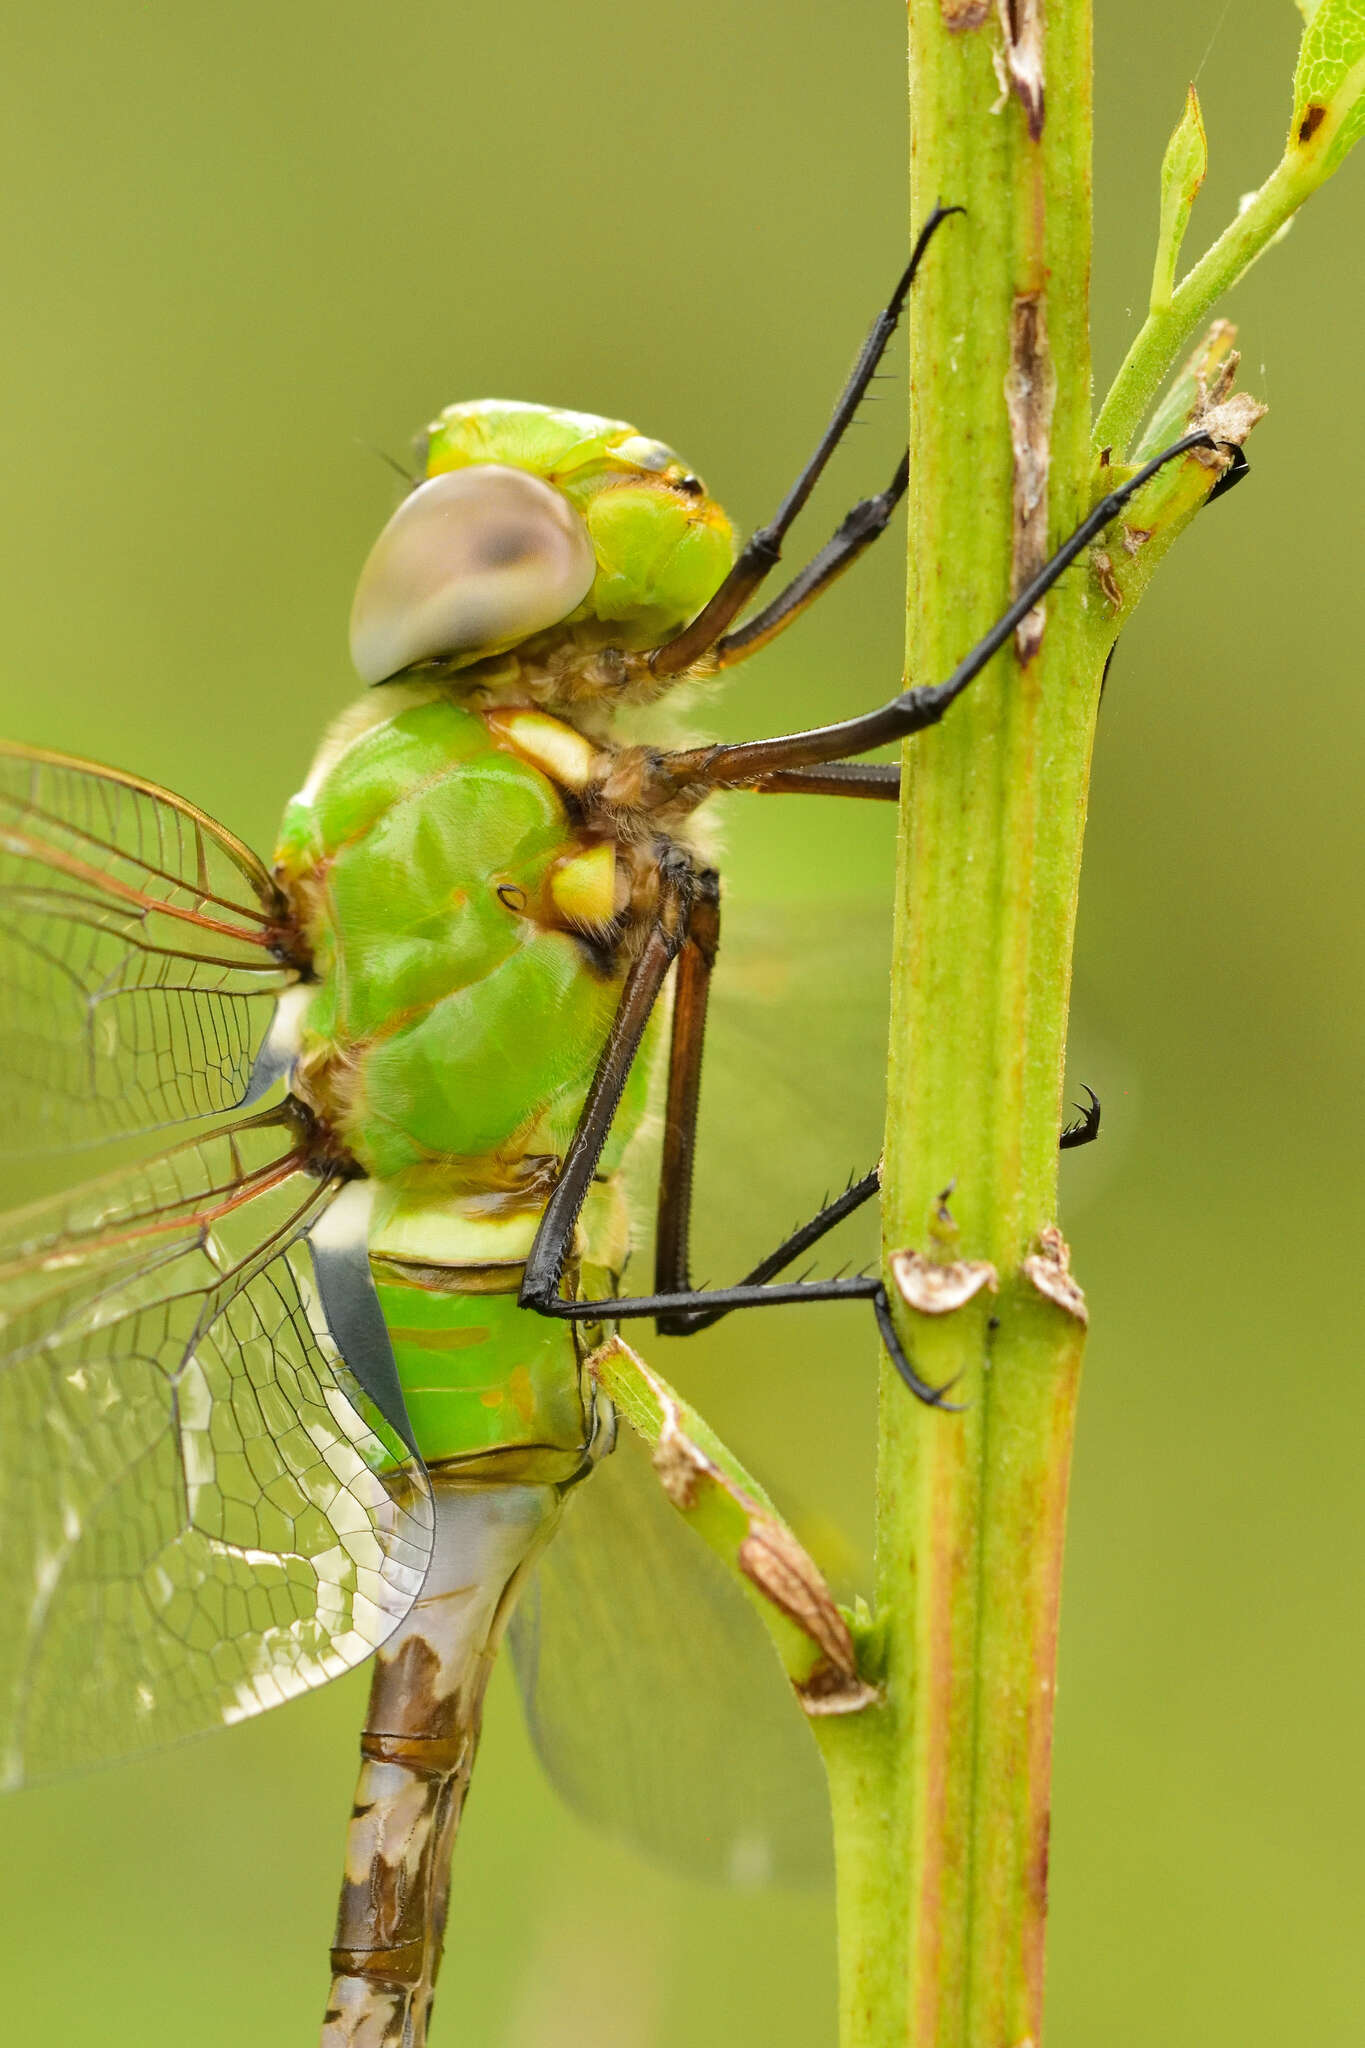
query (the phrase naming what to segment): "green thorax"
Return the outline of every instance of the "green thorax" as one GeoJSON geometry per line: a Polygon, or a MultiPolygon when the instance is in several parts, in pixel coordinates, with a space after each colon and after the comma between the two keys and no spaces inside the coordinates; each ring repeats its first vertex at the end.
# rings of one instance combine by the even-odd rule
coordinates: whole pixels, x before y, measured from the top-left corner
{"type": "MultiPolygon", "coordinates": [[[[540,711],[476,710],[435,685],[394,684],[374,691],[337,724],[284,820],[276,866],[312,950],[316,980],[306,987],[293,1085],[376,1184],[369,1240],[371,1263],[418,1445],[427,1461],[454,1463],[474,1477],[561,1482],[579,1470],[594,1430],[594,1396],[582,1369],[588,1331],[519,1309],[516,1295],[555,1163],[568,1143],[618,1001],[625,969],[609,947],[617,850],[575,826],[564,788],[536,761],[572,763],[586,741],[540,711]]],[[[578,1294],[600,1299],[615,1290],[629,1238],[617,1163],[643,1108],[648,1061],[639,1061],[572,1248],[565,1280],[578,1294]]]]}
{"type": "MultiPolygon", "coordinates": [[[[613,911],[615,849],[576,830],[562,788],[509,741],[507,718],[469,708],[436,687],[399,684],[373,692],[337,726],[285,817],[278,857],[280,879],[300,912],[317,974],[304,1014],[296,1085],[367,1173],[495,1192],[524,1184],[532,1163],[563,1155],[620,995],[624,968],[594,936],[588,916],[613,911]]],[[[613,1135],[617,1156],[639,1110],[643,1073],[613,1135]]]]}

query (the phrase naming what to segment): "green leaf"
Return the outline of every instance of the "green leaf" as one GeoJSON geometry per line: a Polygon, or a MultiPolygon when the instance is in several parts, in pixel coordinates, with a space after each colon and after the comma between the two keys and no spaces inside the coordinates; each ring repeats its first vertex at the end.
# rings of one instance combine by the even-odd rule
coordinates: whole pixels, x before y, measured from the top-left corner
{"type": "Polygon", "coordinates": [[[1306,23],[1311,23],[1321,4],[1321,0],[1295,0],[1297,5],[1306,23]]]}
{"type": "Polygon", "coordinates": [[[1192,83],[1188,89],[1186,104],[1168,144],[1161,167],[1161,216],[1150,303],[1152,312],[1161,312],[1170,304],[1178,257],[1195,199],[1206,174],[1208,159],[1207,143],[1197,91],[1192,83]]]}
{"type": "Polygon", "coordinates": [[[1321,0],[1308,18],[1295,77],[1293,113],[1287,155],[1316,160],[1316,183],[1332,173],[1365,130],[1365,0],[1321,0]]]}

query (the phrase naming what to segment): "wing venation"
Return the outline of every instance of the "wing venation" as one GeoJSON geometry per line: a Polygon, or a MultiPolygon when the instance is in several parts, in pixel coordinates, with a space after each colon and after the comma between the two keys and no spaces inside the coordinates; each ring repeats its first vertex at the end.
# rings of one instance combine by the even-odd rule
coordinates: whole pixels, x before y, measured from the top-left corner
{"type": "Polygon", "coordinates": [[[286,914],[270,873],[249,849],[195,807],[140,778],[42,750],[0,742],[0,1136],[7,1151],[92,1142],[230,1108],[242,1101],[274,999],[297,975],[279,956],[286,914]]]}
{"type": "Polygon", "coordinates": [[[9,1591],[0,1625],[0,1783],[10,1786],[148,1749],[254,1714],[360,1663],[401,1619],[420,1587],[431,1545],[431,1500],[422,1468],[375,1413],[334,1348],[316,1297],[304,1239],[338,1189],[306,1168],[284,1116],[270,1112],[0,1221],[0,1541],[9,1591]]]}

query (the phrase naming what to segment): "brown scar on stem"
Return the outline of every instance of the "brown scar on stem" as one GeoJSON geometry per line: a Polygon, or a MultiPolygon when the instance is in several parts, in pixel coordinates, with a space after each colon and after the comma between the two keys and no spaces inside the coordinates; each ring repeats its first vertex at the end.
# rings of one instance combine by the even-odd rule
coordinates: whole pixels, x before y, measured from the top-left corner
{"type": "Polygon", "coordinates": [[[785,1526],[768,1514],[684,1432],[675,1402],[661,1399],[662,1427],[652,1454],[653,1467],[668,1498],[685,1514],[696,1505],[701,1485],[707,1481],[722,1488],[744,1511],[748,1526],[735,1555],[739,1569],[768,1603],[792,1622],[820,1654],[804,1680],[792,1685],[805,1712],[822,1715],[857,1712],[881,1699],[880,1692],[860,1678],[851,1632],[813,1559],[785,1526]]]}
{"type": "Polygon", "coordinates": [[[1221,402],[1195,409],[1191,416],[1191,427],[1207,433],[1218,446],[1194,449],[1189,452],[1204,466],[1221,472],[1228,467],[1231,459],[1224,451],[1226,445],[1241,446],[1253,428],[1267,413],[1268,407],[1249,393],[1235,393],[1221,402]]]}
{"type": "MultiPolygon", "coordinates": [[[[1216,443],[1241,445],[1269,408],[1249,393],[1231,391],[1241,362],[1241,355],[1234,345],[1237,330],[1234,324],[1223,320],[1214,322],[1183,373],[1194,377],[1195,397],[1186,417],[1189,428],[1206,431],[1216,443]]],[[[1230,458],[1217,447],[1191,451],[1204,466],[1223,471],[1230,458]]]]}
{"type": "Polygon", "coordinates": [[[1023,1261],[1022,1272],[1038,1292],[1082,1325],[1088,1325],[1088,1308],[1083,1292],[1069,1271],[1069,1248],[1057,1227],[1049,1225],[1039,1233],[1036,1250],[1023,1261]]]}
{"type": "Polygon", "coordinates": [[[991,111],[1000,111],[1012,92],[1024,108],[1031,140],[1037,143],[1042,137],[1045,115],[1043,44],[1043,0],[997,0],[997,9],[1004,47],[991,53],[1002,96],[991,111]]]}
{"type": "Polygon", "coordinates": [[[1218,323],[1225,331],[1222,335],[1210,330],[1209,354],[1213,359],[1211,374],[1207,374],[1202,368],[1196,371],[1197,398],[1192,417],[1222,403],[1231,391],[1241,360],[1240,351],[1230,345],[1236,330],[1231,323],[1218,323]],[[1220,346],[1226,346],[1227,351],[1219,360],[1213,352],[1220,346]]]}
{"type": "MultiPolygon", "coordinates": [[[[1051,455],[1050,434],[1056,391],[1056,377],[1049,346],[1044,298],[1040,291],[1017,295],[1011,314],[1010,358],[1004,385],[1013,459],[1011,595],[1016,597],[1041,568],[1047,556],[1048,482],[1051,455]]],[[[1028,664],[1041,648],[1046,620],[1046,605],[1036,605],[1021,622],[1015,632],[1015,652],[1021,664],[1028,664]]]]}
{"type": "Polygon", "coordinates": [[[985,1288],[993,1292],[998,1291],[998,1274],[991,1262],[961,1260],[943,1263],[914,1250],[901,1250],[891,1253],[889,1264],[898,1292],[909,1307],[924,1315],[944,1315],[961,1308],[985,1288]]]}
{"type": "Polygon", "coordinates": [[[1123,605],[1123,595],[1114,572],[1112,557],[1104,550],[1097,549],[1092,552],[1091,563],[1097,581],[1107,601],[1117,609],[1123,605]]]}
{"type": "Polygon", "coordinates": [[[856,1678],[851,1682],[840,1668],[822,1658],[814,1667],[804,1683],[795,1688],[801,1709],[810,1717],[852,1713],[883,1704],[885,1699],[884,1689],[856,1678]]]}
{"type": "Polygon", "coordinates": [[[991,13],[991,0],[940,0],[940,11],[946,27],[952,32],[970,31],[980,27],[991,13]]]}
{"type": "Polygon", "coordinates": [[[1327,107],[1319,103],[1310,103],[1301,120],[1297,133],[1297,139],[1300,144],[1305,144],[1310,141],[1327,115],[1327,107]]]}
{"type": "MultiPolygon", "coordinates": [[[[1242,358],[1233,345],[1237,328],[1228,321],[1215,321],[1182,371],[1180,380],[1192,380],[1195,397],[1184,417],[1188,428],[1207,433],[1214,445],[1189,450],[1189,458],[1218,477],[1227,471],[1233,459],[1229,449],[1242,444],[1269,408],[1249,393],[1231,391],[1242,358]]],[[[1091,569],[1106,600],[1116,611],[1126,602],[1115,569],[1113,554],[1097,547],[1090,554],[1091,569]]],[[[1136,556],[1158,529],[1120,523],[1120,543],[1127,557],[1136,556]]]]}
{"type": "Polygon", "coordinates": [[[1050,1807],[1045,1807],[1038,1816],[1035,1841],[1028,1874],[1028,1880],[1036,1909],[1041,1917],[1045,1916],[1049,1900],[1050,1834],[1051,1818],[1050,1807]]]}
{"type": "Polygon", "coordinates": [[[738,1567],[767,1601],[781,1612],[820,1650],[820,1657],[806,1679],[793,1687],[806,1712],[823,1715],[858,1711],[874,1702],[880,1695],[858,1675],[856,1653],[850,1630],[812,1560],[787,1529],[768,1517],[756,1512],[738,1552],[738,1567]]]}
{"type": "Polygon", "coordinates": [[[652,1464],[664,1492],[673,1505],[686,1514],[695,1504],[700,1483],[713,1469],[709,1461],[679,1427],[673,1403],[663,1404],[663,1421],[659,1439],[652,1453],[652,1464]]]}

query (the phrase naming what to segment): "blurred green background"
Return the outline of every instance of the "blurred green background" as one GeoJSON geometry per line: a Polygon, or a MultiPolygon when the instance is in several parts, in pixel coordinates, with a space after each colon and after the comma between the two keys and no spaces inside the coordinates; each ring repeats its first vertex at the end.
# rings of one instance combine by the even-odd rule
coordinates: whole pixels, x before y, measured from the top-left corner
{"type": "MultiPolygon", "coordinates": [[[[518,394],[622,415],[681,447],[746,526],[764,515],[800,460],[904,248],[903,11],[891,0],[693,0],[683,9],[507,0],[500,5],[51,5],[11,22],[3,94],[3,557],[7,590],[0,729],[160,777],[264,847],[325,719],[352,693],[343,640],[353,574],[394,495],[373,447],[403,454],[412,429],[454,396],[518,394]]],[[[1360,1265],[1360,661],[1364,161],[1350,164],[1236,294],[1249,385],[1274,407],[1252,444],[1255,478],[1183,540],[1122,646],[1104,709],[1080,934],[1074,1066],[1104,1094],[1111,1142],[1066,1164],[1064,1217],[1095,1312],[1074,1488],[1062,1650],[1050,1978],[1051,2048],[1359,2042],[1365,2015],[1362,1763],[1365,1391],[1351,1302],[1360,1265]]],[[[9,2040],[297,2048],[316,2033],[364,1683],[364,1677],[164,1759],[15,1799],[0,1816],[0,1946],[9,2040]]],[[[604,1847],[556,1806],[531,1761],[509,1685],[500,1678],[460,1856],[435,2043],[678,2048],[749,2039],[825,2048],[834,2033],[832,1931],[823,1900],[707,1895],[604,1847]]],[[[1279,153],[1300,18],[1289,0],[1159,0],[1098,7],[1096,367],[1106,382],[1145,301],[1160,150],[1196,74],[1213,157],[1189,243],[1201,248],[1279,153]]],[[[813,1517],[867,1543],[874,1351],[866,1323],[838,1309],[660,1349],[712,1419],[813,1517]]],[[[724,733],[766,730],[879,702],[899,672],[899,543],[893,540],[715,710],[724,733]]],[[[813,902],[885,895],[893,822],[876,808],[733,801],[727,828],[733,896],[817,931],[813,902]]],[[[820,1050],[817,1017],[773,1036],[772,1064],[804,1040],[816,1108],[857,1090],[856,1129],[831,1125],[783,1191],[779,1226],[864,1157],[876,1114],[875,1055],[855,1085],[820,1050]]],[[[894,382],[834,471],[809,538],[891,469],[901,417],[894,382]]],[[[885,975],[874,936],[823,1005],[876,1015],[885,975]]]]}

